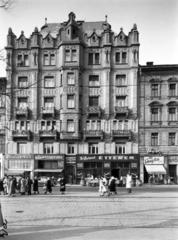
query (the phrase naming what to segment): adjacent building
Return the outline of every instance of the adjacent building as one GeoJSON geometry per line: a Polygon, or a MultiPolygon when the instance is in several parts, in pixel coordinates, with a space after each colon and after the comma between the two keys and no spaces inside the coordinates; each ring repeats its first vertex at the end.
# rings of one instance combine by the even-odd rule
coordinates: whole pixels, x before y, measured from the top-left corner
{"type": "Polygon", "coordinates": [[[26,37],[23,31],[17,38],[10,27],[7,37],[7,69],[6,127],[6,149],[5,172],[9,173],[20,172],[26,172],[32,176],[37,175],[59,176],[63,171],[68,181],[78,182],[82,174],[86,177],[91,175],[96,176],[106,174],[120,178],[129,170],[138,175],[140,167],[139,163],[138,146],[139,142],[138,135],[138,121],[137,117],[138,109],[138,91],[139,43],[139,34],[135,23],[127,36],[121,28],[119,33],[115,33],[107,21],[93,22],[77,21],[74,13],[70,13],[67,21],[60,23],[46,23],[39,31],[36,27],[30,37],[26,37]]]}
{"type": "Polygon", "coordinates": [[[139,86],[140,90],[139,101],[140,106],[139,117],[139,142],[140,164],[140,176],[144,183],[148,182],[149,174],[154,174],[156,178],[162,176],[165,180],[170,176],[172,183],[178,183],[178,65],[154,65],[153,62],[148,62],[146,66],[140,66],[140,77],[139,86]]]}

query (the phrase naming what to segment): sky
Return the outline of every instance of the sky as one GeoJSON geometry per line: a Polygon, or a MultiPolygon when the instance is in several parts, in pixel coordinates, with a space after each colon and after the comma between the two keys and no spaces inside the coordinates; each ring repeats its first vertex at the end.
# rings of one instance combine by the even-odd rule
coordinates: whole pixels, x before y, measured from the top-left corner
{"type": "MultiPolygon", "coordinates": [[[[68,20],[68,15],[70,12],[74,12],[76,16],[76,20],[83,20],[87,22],[96,21],[104,21],[107,14],[107,19],[114,32],[119,33],[121,26],[126,36],[132,28],[134,23],[136,23],[139,34],[140,48],[139,63],[144,66],[148,61],[152,61],[155,64],[178,64],[178,0],[15,0],[16,2],[10,11],[5,11],[0,8],[0,49],[3,49],[6,45],[6,40],[9,26],[18,38],[23,30],[25,35],[28,39],[29,38],[35,27],[41,28],[45,23],[45,17],[48,23],[60,23],[68,20]]],[[[5,76],[5,66],[0,62],[0,76],[5,76]]]]}

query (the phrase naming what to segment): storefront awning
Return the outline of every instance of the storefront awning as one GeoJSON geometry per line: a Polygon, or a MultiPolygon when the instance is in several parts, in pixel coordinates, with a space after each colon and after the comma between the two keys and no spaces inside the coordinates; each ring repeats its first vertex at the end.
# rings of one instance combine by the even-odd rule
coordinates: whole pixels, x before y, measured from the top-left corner
{"type": "Polygon", "coordinates": [[[64,170],[62,169],[35,169],[34,172],[61,172],[64,170]]]}
{"type": "Polygon", "coordinates": [[[149,174],[166,174],[166,171],[163,165],[145,165],[146,169],[149,174]]]}
{"type": "Polygon", "coordinates": [[[4,174],[9,175],[13,175],[11,176],[16,175],[23,175],[25,171],[23,170],[9,170],[4,172],[6,173],[4,174]]]}

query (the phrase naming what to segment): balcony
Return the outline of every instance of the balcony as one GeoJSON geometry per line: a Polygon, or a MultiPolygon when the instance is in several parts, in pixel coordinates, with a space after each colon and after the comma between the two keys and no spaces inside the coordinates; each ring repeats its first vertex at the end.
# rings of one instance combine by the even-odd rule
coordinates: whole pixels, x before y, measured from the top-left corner
{"type": "Polygon", "coordinates": [[[50,131],[46,130],[39,130],[38,133],[38,138],[40,142],[41,138],[54,138],[55,141],[57,141],[57,131],[55,130],[48,130],[50,131]]]}
{"type": "Polygon", "coordinates": [[[42,118],[47,115],[48,116],[52,116],[52,118],[55,118],[55,111],[54,107],[43,107],[42,106],[41,111],[42,118]]]}
{"type": "Polygon", "coordinates": [[[87,106],[87,110],[86,113],[88,118],[90,115],[98,115],[99,119],[101,116],[101,110],[100,106],[87,106]]]}
{"type": "Polygon", "coordinates": [[[112,140],[115,138],[128,138],[129,142],[131,139],[131,131],[129,130],[112,130],[111,136],[112,140]]]}
{"type": "Polygon", "coordinates": [[[13,130],[12,132],[12,136],[13,140],[17,139],[18,138],[25,138],[29,141],[31,136],[30,131],[31,130],[13,130]]]}
{"type": "Polygon", "coordinates": [[[103,137],[104,135],[102,130],[84,130],[84,140],[86,140],[86,138],[101,138],[99,139],[103,140],[103,137]]]}
{"type": "Polygon", "coordinates": [[[79,140],[83,137],[82,136],[81,132],[69,132],[63,131],[62,133],[61,131],[60,139],[63,140],[79,140]]]}
{"type": "Polygon", "coordinates": [[[128,107],[121,107],[115,106],[114,117],[121,115],[125,115],[127,119],[129,112],[129,111],[128,107]]]}
{"type": "Polygon", "coordinates": [[[15,110],[15,118],[18,116],[26,116],[24,117],[28,118],[28,107],[16,107],[15,110]]]}

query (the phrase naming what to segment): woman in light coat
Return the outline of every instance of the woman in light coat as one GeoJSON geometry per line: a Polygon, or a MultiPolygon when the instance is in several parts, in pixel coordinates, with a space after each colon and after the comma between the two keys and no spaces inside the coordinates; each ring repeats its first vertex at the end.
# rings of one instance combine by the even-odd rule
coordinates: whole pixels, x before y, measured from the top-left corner
{"type": "Polygon", "coordinates": [[[130,171],[127,175],[126,180],[126,188],[128,191],[128,193],[131,193],[132,183],[132,177],[130,173],[130,171]]]}
{"type": "Polygon", "coordinates": [[[105,177],[100,177],[99,180],[99,188],[100,196],[103,196],[107,191],[106,187],[107,183],[107,181],[105,177]]]}

